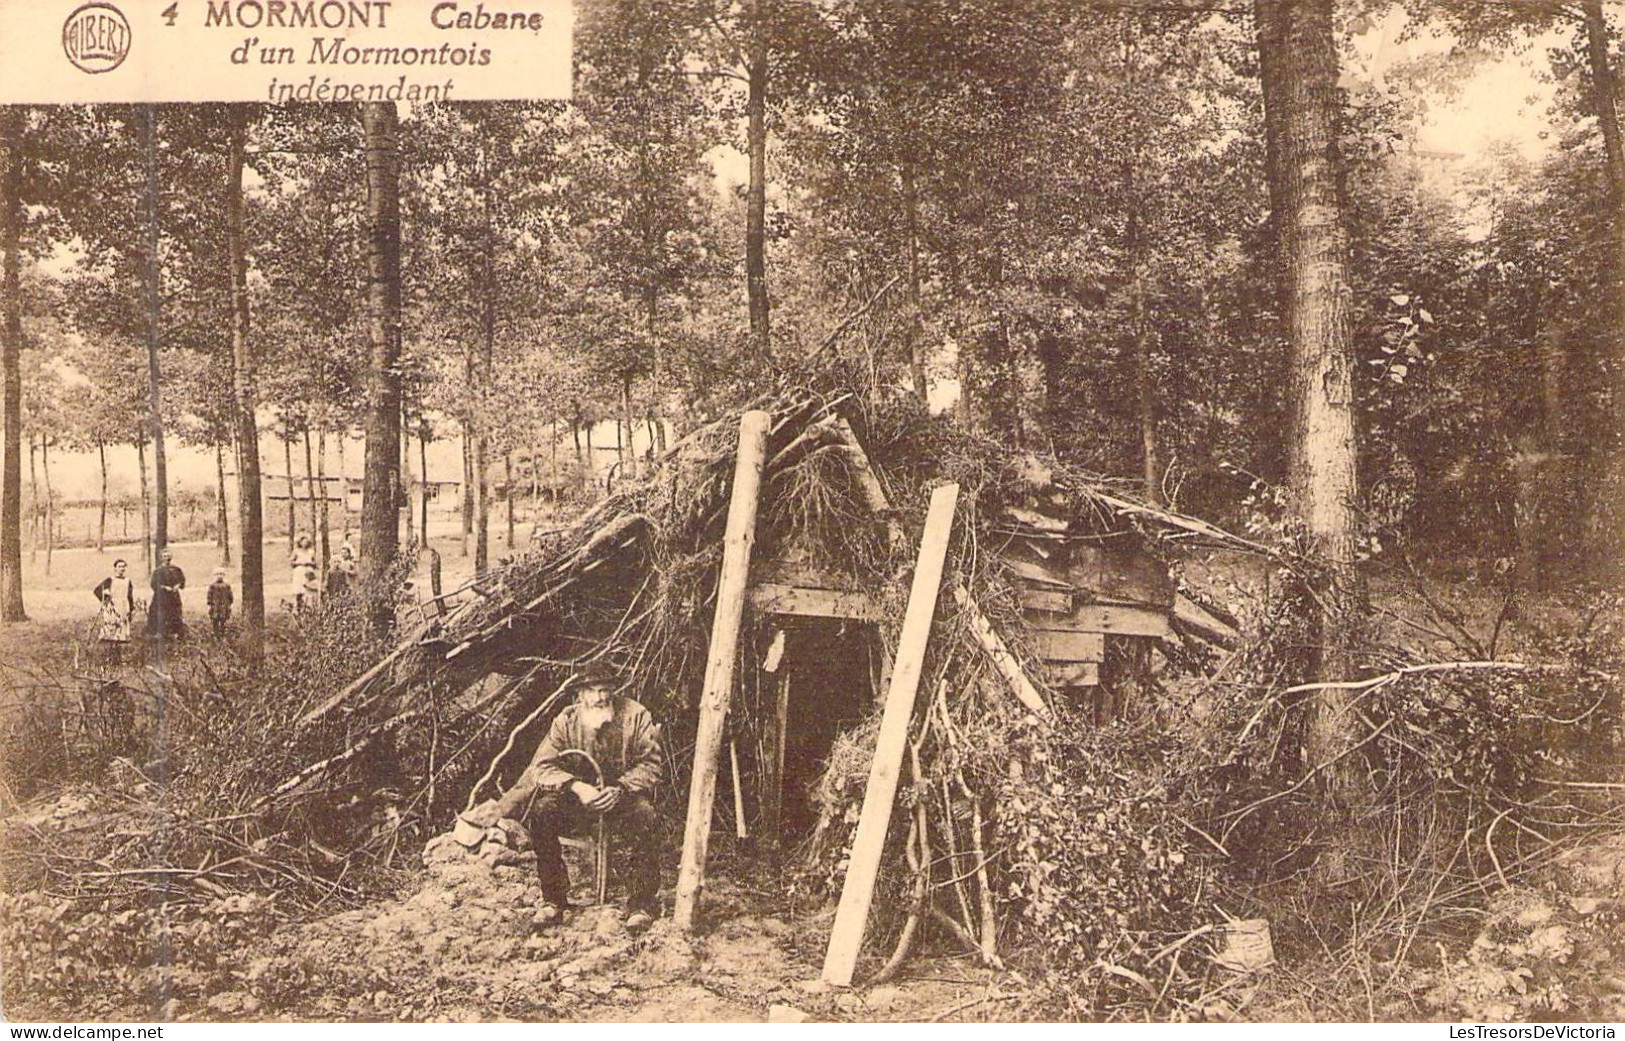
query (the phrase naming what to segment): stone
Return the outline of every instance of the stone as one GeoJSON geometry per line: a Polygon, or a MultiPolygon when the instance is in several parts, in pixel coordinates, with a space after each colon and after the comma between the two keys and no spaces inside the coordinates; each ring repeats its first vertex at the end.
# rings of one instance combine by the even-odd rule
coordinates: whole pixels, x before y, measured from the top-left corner
{"type": "Polygon", "coordinates": [[[808,1021],[809,1017],[807,1013],[793,1006],[781,1004],[775,1004],[770,1007],[767,1019],[767,1023],[803,1023],[808,1021]]]}
{"type": "Polygon", "coordinates": [[[865,996],[865,1003],[871,1010],[884,1011],[893,1007],[902,995],[901,989],[894,986],[882,986],[871,989],[865,996]]]}
{"type": "Polygon", "coordinates": [[[829,992],[831,988],[829,984],[820,978],[799,981],[796,985],[799,990],[809,994],[824,994],[829,992]]]}

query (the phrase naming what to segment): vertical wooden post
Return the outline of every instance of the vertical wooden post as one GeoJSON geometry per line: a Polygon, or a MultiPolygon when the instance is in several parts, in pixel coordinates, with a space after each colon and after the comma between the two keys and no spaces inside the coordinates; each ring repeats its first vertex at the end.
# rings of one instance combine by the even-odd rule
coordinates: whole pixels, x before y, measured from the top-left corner
{"type": "Polygon", "coordinates": [[[899,780],[907,736],[932,624],[959,490],[956,484],[940,486],[933,492],[886,700],[868,784],[822,974],[823,981],[836,986],[850,986],[863,937],[899,780]]]}
{"type": "Polygon", "coordinates": [[[784,777],[788,730],[787,721],[791,682],[791,672],[787,666],[778,684],[773,745],[772,785],[769,793],[769,811],[767,821],[776,842],[782,851],[786,847],[783,825],[784,777]]]}
{"type": "Polygon", "coordinates": [[[761,479],[765,467],[770,415],[762,410],[746,412],[742,418],[719,583],[696,740],[682,854],[677,885],[674,919],[680,929],[692,932],[703,879],[715,793],[717,765],[734,676],[740,627],[746,598],[761,479]]]}

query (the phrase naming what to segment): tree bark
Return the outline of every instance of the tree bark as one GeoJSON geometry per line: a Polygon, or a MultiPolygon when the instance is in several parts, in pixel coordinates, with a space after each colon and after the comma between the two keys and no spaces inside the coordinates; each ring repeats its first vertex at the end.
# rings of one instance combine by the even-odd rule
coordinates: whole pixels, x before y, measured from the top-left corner
{"type": "Polygon", "coordinates": [[[327,589],[327,580],[331,564],[331,537],[329,500],[325,462],[327,450],[326,433],[326,423],[318,426],[318,435],[316,456],[317,482],[320,490],[319,521],[318,525],[320,554],[319,578],[323,591],[327,589]]]}
{"type": "Polygon", "coordinates": [[[1147,501],[1155,505],[1165,505],[1164,477],[1166,465],[1162,455],[1159,428],[1161,405],[1157,385],[1151,370],[1151,327],[1147,316],[1145,275],[1142,269],[1136,276],[1134,305],[1135,311],[1135,330],[1133,347],[1143,479],[1147,501]]]}
{"type": "Polygon", "coordinates": [[[462,433],[461,444],[463,467],[463,479],[460,497],[461,531],[461,555],[466,557],[469,553],[469,543],[474,527],[474,477],[472,441],[473,436],[473,420],[465,416],[462,423],[462,433]]]}
{"type": "Polygon", "coordinates": [[[229,521],[229,508],[227,498],[227,488],[224,461],[224,446],[216,443],[217,485],[216,519],[217,529],[217,545],[221,552],[222,565],[229,565],[231,561],[229,521]]]}
{"type": "Polygon", "coordinates": [[[41,464],[45,488],[45,551],[46,555],[45,574],[49,575],[51,571],[55,538],[55,523],[54,496],[52,488],[49,459],[49,437],[41,437],[41,464]]]}
{"type": "Polygon", "coordinates": [[[306,489],[307,527],[314,533],[318,527],[318,506],[317,506],[312,443],[310,425],[307,421],[303,433],[303,448],[306,489]]]}
{"type": "Polygon", "coordinates": [[[105,447],[105,443],[98,439],[97,443],[100,471],[99,511],[96,548],[98,553],[104,552],[105,546],[105,535],[108,497],[107,493],[108,483],[108,474],[105,447]]]}
{"type": "Polygon", "coordinates": [[[427,419],[420,417],[418,437],[419,441],[420,471],[420,504],[419,535],[420,545],[426,549],[430,546],[428,527],[430,484],[427,449],[430,436],[430,429],[427,419]]]}
{"type": "Polygon", "coordinates": [[[3,328],[0,333],[0,407],[4,417],[3,443],[0,447],[0,622],[26,621],[22,587],[21,522],[22,389],[21,380],[22,325],[21,268],[23,160],[22,143],[26,110],[19,106],[0,106],[0,252],[0,306],[3,310],[3,328]]]}
{"type": "Polygon", "coordinates": [[[1625,404],[1621,404],[1625,391],[1625,330],[1625,139],[1617,108],[1618,86],[1609,53],[1609,33],[1601,0],[1582,0],[1581,6],[1586,32],[1586,52],[1591,82],[1592,105],[1604,143],[1606,180],[1612,205],[1610,245],[1611,259],[1610,284],[1613,306],[1614,377],[1610,428],[1605,430],[1599,449],[1605,462],[1601,493],[1593,495],[1590,512],[1590,557],[1613,586],[1625,580],[1625,513],[1618,500],[1625,486],[1625,404]]]}
{"type": "Polygon", "coordinates": [[[37,459],[38,453],[38,442],[32,433],[28,437],[29,463],[29,561],[34,559],[41,541],[39,533],[41,509],[38,487],[37,459]]]}
{"type": "Polygon", "coordinates": [[[154,561],[152,542],[152,532],[148,470],[146,460],[145,439],[137,441],[138,461],[141,493],[143,561],[146,568],[151,571],[154,561]]]}
{"type": "Polygon", "coordinates": [[[403,406],[401,450],[401,471],[406,504],[405,531],[405,541],[408,546],[416,546],[415,521],[415,510],[412,499],[413,477],[411,470],[411,428],[410,417],[403,406]]]}
{"type": "MultiPolygon", "coordinates": [[[[1363,609],[1363,592],[1356,564],[1357,440],[1355,426],[1348,266],[1349,242],[1339,179],[1342,160],[1337,148],[1338,62],[1333,30],[1333,0],[1256,0],[1268,130],[1273,142],[1270,180],[1280,252],[1286,260],[1284,293],[1291,356],[1288,488],[1292,507],[1312,547],[1327,567],[1314,592],[1325,608],[1317,613],[1311,672],[1324,682],[1350,678],[1356,667],[1351,647],[1363,609]]],[[[1327,771],[1327,794],[1335,804],[1354,799],[1358,764],[1344,754],[1355,742],[1356,727],[1347,690],[1317,690],[1310,707],[1305,751],[1311,764],[1337,763],[1327,771]]]]}
{"type": "MultiPolygon", "coordinates": [[[[359,552],[362,581],[382,580],[398,555],[398,515],[401,396],[399,364],[401,341],[401,248],[398,125],[394,102],[367,102],[361,109],[365,141],[368,206],[368,304],[371,346],[367,380],[367,406],[363,501],[359,552]]],[[[392,615],[385,601],[375,613],[375,624],[386,629],[392,615]]]]}
{"type": "Polygon", "coordinates": [[[297,495],[293,469],[293,459],[291,449],[293,436],[286,420],[284,420],[282,441],[284,446],[285,468],[287,491],[287,520],[288,528],[287,537],[290,558],[295,550],[297,526],[297,518],[296,511],[297,495]]]}
{"type": "Polygon", "coordinates": [[[161,303],[159,237],[159,179],[157,145],[157,110],[154,104],[143,105],[143,119],[141,133],[146,179],[145,199],[146,213],[146,287],[149,420],[153,444],[155,507],[154,538],[156,551],[161,553],[168,540],[168,503],[167,464],[161,403],[161,379],[159,355],[161,343],[161,303]]]}
{"type": "Polygon", "coordinates": [[[909,347],[909,366],[914,393],[923,405],[929,405],[929,393],[924,354],[925,350],[921,289],[920,253],[918,237],[918,199],[915,164],[911,159],[902,164],[901,173],[907,249],[908,301],[910,312],[909,347]]]}
{"type": "Polygon", "coordinates": [[[765,359],[771,356],[768,289],[765,258],[766,102],[768,86],[768,41],[766,5],[770,0],[750,0],[751,35],[747,60],[747,144],[749,168],[747,199],[746,266],[751,346],[757,357],[765,359]]]}
{"type": "Polygon", "coordinates": [[[506,545],[509,550],[514,549],[515,539],[515,515],[514,510],[515,488],[513,478],[512,451],[504,451],[504,467],[506,487],[506,520],[507,526],[506,545]]]}
{"type": "Polygon", "coordinates": [[[621,396],[622,412],[621,423],[624,430],[623,475],[625,479],[636,479],[640,469],[638,463],[635,445],[635,421],[632,408],[631,391],[632,378],[629,372],[622,376],[621,396]]]}
{"type": "Polygon", "coordinates": [[[577,464],[577,480],[578,490],[584,490],[586,486],[586,465],[584,461],[581,434],[581,421],[579,412],[573,421],[571,429],[577,464]]]}

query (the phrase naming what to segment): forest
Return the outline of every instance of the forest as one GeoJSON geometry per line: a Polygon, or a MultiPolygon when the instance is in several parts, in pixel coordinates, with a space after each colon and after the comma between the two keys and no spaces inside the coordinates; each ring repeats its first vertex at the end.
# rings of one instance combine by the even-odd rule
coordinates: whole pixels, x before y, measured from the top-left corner
{"type": "Polygon", "coordinates": [[[577,0],[570,101],[0,106],[3,460],[0,485],[0,937],[6,1016],[34,1019],[635,1019],[1606,1020],[1624,1016],[1625,889],[1619,624],[1625,561],[1625,141],[1619,113],[1625,8],[1595,0],[577,0]],[[685,915],[622,941],[584,917],[552,938],[512,925],[524,859],[458,857],[443,839],[487,780],[513,781],[574,666],[610,662],[667,730],[666,851],[690,870],[697,796],[718,809],[699,937],[685,915]],[[817,976],[883,723],[878,710],[941,487],[961,495],[907,747],[856,989],[785,984],[817,976]],[[1068,547],[1143,540],[1169,596],[1158,646],[1113,641],[1064,683],[1031,637],[1030,574],[998,554],[1049,538],[1068,547]],[[780,564],[813,543],[832,555],[875,632],[746,620],[727,731],[707,729],[720,617],[749,416],[767,415],[759,555],[780,564]],[[221,566],[236,598],[228,635],[150,636],[109,666],[88,637],[92,583],[125,553],[138,599],[171,546],[189,568],[221,566]],[[790,684],[832,691],[859,675],[874,704],[817,721],[816,765],[797,766],[790,684]],[[1436,131],[1499,79],[1481,139],[1449,147],[1436,131]],[[1261,965],[1237,953],[1257,921],[1274,953],[1261,965]],[[777,663],[827,657],[824,679],[777,663]],[[455,967],[413,976],[451,947],[455,967]],[[354,591],[328,595],[354,559],[354,591]]]}

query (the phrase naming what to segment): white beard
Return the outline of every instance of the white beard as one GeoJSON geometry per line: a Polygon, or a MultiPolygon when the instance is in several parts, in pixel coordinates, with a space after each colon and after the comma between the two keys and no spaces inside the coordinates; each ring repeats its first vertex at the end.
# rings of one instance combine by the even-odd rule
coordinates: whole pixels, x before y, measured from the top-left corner
{"type": "Polygon", "coordinates": [[[596,732],[613,717],[613,706],[609,702],[602,705],[589,707],[584,706],[580,709],[579,718],[583,726],[590,732],[596,732]]]}

